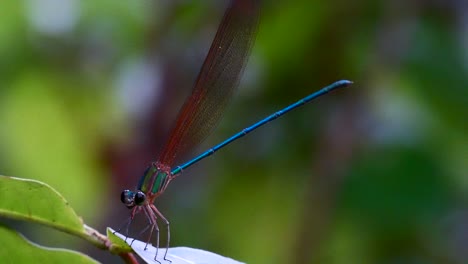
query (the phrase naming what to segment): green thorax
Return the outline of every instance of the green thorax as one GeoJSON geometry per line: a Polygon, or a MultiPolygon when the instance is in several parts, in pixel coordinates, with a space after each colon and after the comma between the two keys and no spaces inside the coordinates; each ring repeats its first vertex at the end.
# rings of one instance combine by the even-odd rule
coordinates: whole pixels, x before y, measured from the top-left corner
{"type": "Polygon", "coordinates": [[[164,167],[154,163],[148,167],[140,179],[138,186],[138,190],[139,190],[147,194],[149,193],[154,194],[161,192],[165,190],[169,182],[170,171],[162,168],[164,167]]]}

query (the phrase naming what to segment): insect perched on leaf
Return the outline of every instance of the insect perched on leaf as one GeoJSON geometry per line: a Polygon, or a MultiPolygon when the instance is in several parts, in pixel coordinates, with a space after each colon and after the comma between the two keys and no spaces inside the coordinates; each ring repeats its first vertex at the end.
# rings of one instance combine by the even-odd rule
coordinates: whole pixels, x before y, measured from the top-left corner
{"type": "Polygon", "coordinates": [[[135,191],[124,190],[121,195],[121,201],[131,210],[129,225],[137,213],[143,212],[147,216],[149,233],[148,244],[155,229],[157,234],[156,250],[159,246],[159,228],[156,221],[160,218],[167,228],[167,240],[164,260],[168,260],[166,256],[170,240],[170,230],[169,222],[152,202],[165,191],[171,181],[181,174],[183,170],[193,165],[234,141],[246,135],[261,126],[306,103],[332,90],[350,85],[350,81],[344,80],[338,81],[278,111],[233,135],[229,138],[192,159],[179,165],[174,166],[177,157],[182,156],[190,151],[206,137],[221,119],[224,110],[237,87],[251,50],[257,29],[260,10],[260,1],[254,0],[232,0],[224,15],[203,65],[194,86],[191,94],[186,100],[178,115],[177,119],[168,139],[157,159],[144,172],[135,191]]]}

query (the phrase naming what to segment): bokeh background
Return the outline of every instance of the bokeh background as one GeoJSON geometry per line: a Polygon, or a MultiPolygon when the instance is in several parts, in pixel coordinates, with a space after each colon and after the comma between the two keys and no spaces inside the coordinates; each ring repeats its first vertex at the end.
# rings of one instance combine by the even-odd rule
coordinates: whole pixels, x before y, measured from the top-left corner
{"type": "MultiPolygon", "coordinates": [[[[172,224],[172,246],[186,246],[205,249],[250,263],[468,263],[468,2],[460,0],[396,1],[328,1],[293,0],[289,1],[265,1],[256,42],[238,92],[219,127],[193,154],[198,153],[270,113],[338,79],[353,79],[355,86],[329,95],[270,124],[186,171],[174,181],[156,204],[172,224]]],[[[190,91],[228,1],[195,1],[141,0],[127,1],[29,0],[2,2],[0,13],[0,174],[42,180],[64,195],[86,223],[104,232],[106,226],[118,227],[128,218],[128,210],[120,203],[121,189],[133,188],[144,169],[157,155],[183,101],[190,91]]],[[[105,263],[120,263],[119,258],[89,247],[81,240],[44,228],[13,222],[30,239],[40,244],[78,249],[105,263]]],[[[136,232],[144,220],[134,226],[136,232]]]]}

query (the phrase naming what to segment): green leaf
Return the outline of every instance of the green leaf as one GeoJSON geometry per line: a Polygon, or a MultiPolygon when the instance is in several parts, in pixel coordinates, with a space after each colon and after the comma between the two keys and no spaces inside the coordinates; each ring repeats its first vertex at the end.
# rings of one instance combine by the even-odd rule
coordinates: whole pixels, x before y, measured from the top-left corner
{"type": "Polygon", "coordinates": [[[126,241],[115,234],[114,233],[115,231],[108,227],[107,230],[107,236],[108,238],[112,243],[113,250],[111,251],[115,254],[131,252],[133,251],[131,247],[125,242],[126,241]]]}
{"type": "Polygon", "coordinates": [[[39,223],[72,234],[85,235],[85,230],[81,220],[63,197],[56,191],[46,184],[42,183],[38,181],[4,176],[0,176],[0,216],[39,223]]]}
{"type": "Polygon", "coordinates": [[[0,225],[0,238],[1,242],[0,251],[0,258],[3,263],[99,263],[83,254],[69,250],[63,249],[56,249],[39,246],[29,241],[19,234],[12,230],[0,225]]]}

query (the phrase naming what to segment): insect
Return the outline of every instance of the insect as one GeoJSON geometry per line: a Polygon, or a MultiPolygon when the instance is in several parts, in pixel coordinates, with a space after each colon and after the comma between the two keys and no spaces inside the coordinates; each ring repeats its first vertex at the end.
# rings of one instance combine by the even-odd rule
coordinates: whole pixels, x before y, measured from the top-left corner
{"type": "Polygon", "coordinates": [[[137,213],[144,212],[149,222],[144,231],[149,230],[148,244],[155,229],[157,234],[156,249],[159,249],[159,228],[157,222],[158,218],[163,221],[167,229],[167,240],[164,260],[171,261],[166,258],[170,240],[170,226],[168,221],[152,202],[166,190],[171,181],[175,179],[182,171],[209,156],[234,141],[244,136],[263,125],[312,100],[335,89],[351,85],[350,81],[344,80],[338,81],[278,111],[233,135],[229,138],[192,159],[180,165],[174,166],[175,159],[191,150],[205,138],[221,119],[224,110],[237,87],[255,38],[255,34],[257,30],[260,10],[260,2],[256,0],[232,0],[227,8],[194,86],[191,94],[186,100],[178,115],[175,124],[163,149],[156,160],[144,172],[135,191],[124,190],[121,195],[121,201],[132,210],[129,225],[137,213]]]}

